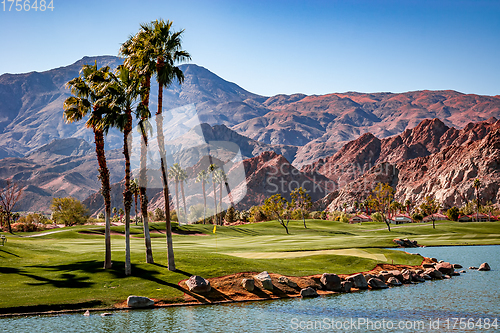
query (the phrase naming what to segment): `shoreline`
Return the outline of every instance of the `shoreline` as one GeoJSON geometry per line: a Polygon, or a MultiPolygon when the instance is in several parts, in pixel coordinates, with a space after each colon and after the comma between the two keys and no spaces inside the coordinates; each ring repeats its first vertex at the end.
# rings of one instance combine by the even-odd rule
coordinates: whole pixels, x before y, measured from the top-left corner
{"type": "MultiPolygon", "coordinates": [[[[191,293],[185,286],[185,280],[180,281],[178,284],[184,291],[183,299],[178,302],[174,302],[167,300],[159,300],[155,299],[155,305],[151,307],[141,308],[132,308],[126,306],[126,300],[116,304],[112,307],[96,308],[84,308],[41,311],[25,312],[17,312],[0,314],[0,319],[5,318],[35,316],[53,316],[65,314],[70,314],[83,313],[88,310],[90,313],[147,310],[172,307],[195,306],[225,304],[266,301],[285,299],[300,298],[300,289],[311,286],[318,287],[319,279],[321,278],[321,274],[299,277],[285,276],[296,283],[300,286],[296,288],[283,288],[285,286],[280,284],[281,288],[276,289],[280,291],[268,291],[264,289],[259,289],[260,298],[256,293],[242,292],[241,283],[241,279],[247,277],[252,277],[259,272],[242,272],[233,274],[219,277],[209,278],[212,289],[216,294],[211,297],[207,297],[211,292],[206,295],[191,293]],[[223,299],[231,296],[234,298],[223,299]]],[[[432,262],[430,258],[424,257],[421,264],[416,266],[397,264],[376,264],[374,268],[368,271],[356,272],[349,274],[338,274],[341,279],[358,273],[367,274],[379,273],[380,271],[392,269],[421,269],[423,264],[432,262]]],[[[333,291],[317,290],[318,296],[322,296],[333,295],[343,293],[333,291]]],[[[282,274],[269,273],[273,280],[273,285],[278,284],[277,279],[282,274]]],[[[364,291],[363,289],[352,288],[350,292],[355,292],[364,291]]]]}

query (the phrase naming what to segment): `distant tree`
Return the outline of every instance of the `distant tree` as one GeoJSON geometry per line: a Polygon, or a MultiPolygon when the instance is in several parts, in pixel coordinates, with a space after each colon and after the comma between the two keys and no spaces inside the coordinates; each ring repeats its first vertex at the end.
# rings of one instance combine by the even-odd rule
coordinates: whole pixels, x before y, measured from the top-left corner
{"type": "Polygon", "coordinates": [[[290,194],[292,201],[291,205],[300,210],[303,222],[304,228],[307,228],[305,220],[304,212],[310,209],[312,206],[311,198],[309,194],[301,187],[297,188],[295,188],[290,194]]]}
{"type": "Polygon", "coordinates": [[[243,209],[240,213],[239,218],[241,221],[246,222],[247,222],[249,218],[249,214],[248,211],[244,210],[243,209]]]}
{"type": "Polygon", "coordinates": [[[206,184],[209,178],[209,173],[205,170],[201,170],[198,174],[196,179],[195,182],[201,182],[204,201],[204,207],[203,220],[203,224],[207,223],[206,222],[206,212],[207,208],[206,197],[206,184]]]}
{"type": "Polygon", "coordinates": [[[265,200],[263,207],[264,211],[267,215],[276,217],[278,221],[285,229],[287,234],[289,234],[288,227],[289,219],[287,219],[287,215],[288,203],[286,199],[279,194],[276,194],[265,200]],[[285,221],[286,218],[286,223],[285,221]]]}
{"type": "Polygon", "coordinates": [[[99,213],[97,217],[99,218],[97,219],[101,219],[101,220],[105,218],[105,214],[102,212],[100,213],[99,213]]]}
{"type": "Polygon", "coordinates": [[[233,223],[235,219],[235,213],[234,206],[233,208],[232,206],[228,208],[225,217],[225,219],[227,223],[233,223]]]}
{"type": "Polygon", "coordinates": [[[416,212],[414,212],[411,216],[412,220],[417,221],[422,221],[423,217],[420,213],[416,212]]]}
{"type": "Polygon", "coordinates": [[[322,220],[326,220],[328,216],[327,212],[325,211],[321,211],[320,216],[320,217],[322,220]]]}
{"type": "Polygon", "coordinates": [[[485,212],[488,214],[488,222],[491,222],[491,216],[495,208],[492,202],[490,201],[488,201],[484,207],[485,212]]]}
{"type": "Polygon", "coordinates": [[[140,193],[140,189],[136,180],[137,179],[132,179],[130,182],[130,191],[134,197],[135,205],[135,222],[137,226],[138,218],[138,197],[140,193]]]}
{"type": "Polygon", "coordinates": [[[372,212],[371,217],[372,221],[377,222],[384,222],[384,219],[381,213],[377,212],[373,213],[372,212]]]}
{"type": "Polygon", "coordinates": [[[163,210],[161,208],[157,207],[154,212],[154,220],[157,221],[161,221],[165,220],[165,214],[163,210]]]}
{"type": "Polygon", "coordinates": [[[427,216],[430,216],[431,219],[433,224],[433,228],[435,229],[435,218],[433,214],[437,213],[440,208],[440,204],[432,197],[427,195],[424,199],[424,201],[420,206],[421,211],[427,216]]]}
{"type": "Polygon", "coordinates": [[[249,214],[248,218],[249,218],[251,222],[258,222],[267,220],[267,216],[266,215],[263,211],[263,207],[259,206],[253,206],[249,209],[248,216],[249,214]]]}
{"type": "Polygon", "coordinates": [[[17,203],[21,198],[23,193],[22,188],[18,184],[11,181],[12,180],[7,180],[4,186],[0,190],[0,205],[3,217],[4,217],[7,224],[8,232],[12,234],[11,221],[13,216],[12,212],[14,208],[17,203]]]}
{"type": "Polygon", "coordinates": [[[356,200],[355,200],[353,204],[355,211],[357,212],[359,208],[360,203],[356,200]]]}
{"type": "MultiPolygon", "coordinates": [[[[222,213],[223,209],[222,204],[222,196],[223,186],[227,181],[227,177],[223,169],[217,169],[215,172],[214,176],[214,180],[219,184],[219,211],[222,213]]],[[[223,214],[219,214],[220,219],[219,220],[219,224],[222,225],[222,215],[223,214]]]]}
{"type": "Polygon", "coordinates": [[[63,198],[53,198],[51,202],[51,209],[53,212],[53,217],[56,223],[62,223],[66,226],[71,226],[79,224],[85,224],[89,217],[89,211],[80,201],[75,198],[71,197],[65,197],[63,198]]]}
{"type": "Polygon", "coordinates": [[[374,196],[375,195],[377,210],[381,213],[382,217],[388,228],[388,231],[390,231],[390,223],[387,217],[387,214],[389,210],[390,205],[393,199],[394,189],[388,184],[378,183],[373,191],[374,196]]]}
{"type": "Polygon", "coordinates": [[[476,213],[476,221],[479,221],[479,216],[478,218],[479,210],[479,189],[481,186],[482,185],[479,179],[476,178],[473,183],[473,186],[475,190],[476,200],[477,204],[476,213]]]}
{"type": "Polygon", "coordinates": [[[218,168],[218,166],[214,164],[210,164],[207,171],[211,175],[213,187],[214,205],[215,212],[213,218],[213,224],[216,224],[217,212],[217,206],[216,187],[216,171],[218,168]]]}
{"type": "Polygon", "coordinates": [[[112,210],[113,216],[117,216],[116,215],[118,211],[116,207],[115,206],[112,210]]]}
{"type": "Polygon", "coordinates": [[[453,208],[448,209],[446,214],[448,218],[452,221],[457,221],[459,216],[459,209],[455,206],[451,207],[453,208]]]}
{"type": "Polygon", "coordinates": [[[370,201],[369,199],[365,199],[363,202],[363,207],[365,208],[365,212],[366,214],[371,214],[370,201]],[[369,212],[370,209],[370,213],[369,212]]]}
{"type": "Polygon", "coordinates": [[[412,203],[409,199],[405,200],[404,205],[405,209],[406,207],[407,215],[410,215],[410,210],[413,204],[412,203]]]}

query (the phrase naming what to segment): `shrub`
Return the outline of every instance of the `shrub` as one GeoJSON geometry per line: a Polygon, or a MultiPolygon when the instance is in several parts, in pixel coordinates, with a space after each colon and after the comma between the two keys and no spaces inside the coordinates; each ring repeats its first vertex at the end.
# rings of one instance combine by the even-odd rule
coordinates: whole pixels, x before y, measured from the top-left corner
{"type": "Polygon", "coordinates": [[[448,209],[446,214],[448,218],[452,221],[457,221],[459,216],[459,209],[457,207],[453,206],[452,208],[448,209]]]}
{"type": "Polygon", "coordinates": [[[58,223],[62,223],[66,226],[70,226],[78,224],[83,224],[87,221],[89,217],[89,213],[86,207],[78,200],[72,197],[66,197],[64,198],[53,198],[52,201],[51,208],[53,212],[53,216],[54,220],[58,223]]]}
{"type": "Polygon", "coordinates": [[[188,221],[192,223],[203,223],[203,219],[204,205],[202,204],[197,204],[195,205],[194,205],[189,208],[188,221]]]}
{"type": "Polygon", "coordinates": [[[340,216],[339,221],[343,223],[349,223],[350,216],[351,215],[342,213],[340,216]]]}
{"type": "Polygon", "coordinates": [[[105,218],[105,214],[102,212],[98,214],[97,218],[101,220],[104,220],[105,218]]]}
{"type": "Polygon", "coordinates": [[[48,224],[52,222],[46,217],[42,214],[36,213],[32,213],[27,215],[19,218],[18,222],[23,223],[44,224],[48,224]]]}
{"type": "Polygon", "coordinates": [[[45,226],[36,224],[29,222],[19,222],[11,225],[12,231],[15,232],[32,232],[45,230],[45,226]]]}
{"type": "Polygon", "coordinates": [[[249,219],[250,215],[248,211],[242,210],[244,211],[241,211],[239,215],[239,219],[244,222],[247,222],[249,219]]]}
{"type": "Polygon", "coordinates": [[[384,220],[382,214],[380,212],[376,212],[372,214],[371,213],[371,217],[374,222],[384,222],[384,220]]]}
{"type": "Polygon", "coordinates": [[[232,206],[227,209],[225,217],[225,221],[228,223],[233,223],[235,219],[235,210],[232,206]]]}
{"type": "Polygon", "coordinates": [[[250,221],[254,222],[258,222],[267,220],[267,218],[265,214],[262,211],[260,206],[252,206],[250,209],[250,218],[249,216],[250,221]]]}
{"type": "Polygon", "coordinates": [[[174,209],[170,211],[170,220],[173,221],[174,221],[178,222],[178,218],[177,213],[175,209],[174,209]]]}
{"type": "Polygon", "coordinates": [[[165,212],[159,207],[155,209],[154,214],[154,220],[157,221],[164,221],[165,219],[165,212]]]}
{"type": "Polygon", "coordinates": [[[423,220],[423,216],[422,215],[418,213],[415,213],[411,215],[411,218],[415,221],[421,221],[423,220]]]}
{"type": "Polygon", "coordinates": [[[327,213],[326,211],[322,211],[320,215],[320,217],[322,220],[326,220],[327,218],[327,213]]]}
{"type": "Polygon", "coordinates": [[[321,219],[321,212],[319,211],[313,211],[310,213],[310,217],[313,219],[321,219]]]}

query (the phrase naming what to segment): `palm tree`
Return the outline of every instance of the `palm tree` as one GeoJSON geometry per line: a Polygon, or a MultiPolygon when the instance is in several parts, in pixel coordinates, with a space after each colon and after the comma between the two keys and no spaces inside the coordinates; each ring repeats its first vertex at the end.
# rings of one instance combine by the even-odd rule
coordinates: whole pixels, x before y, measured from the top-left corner
{"type": "Polygon", "coordinates": [[[412,204],[412,202],[408,199],[406,199],[404,204],[404,208],[405,207],[407,211],[407,215],[410,215],[410,211],[412,204]]]}
{"type": "MultiPolygon", "coordinates": [[[[124,66],[119,66],[112,81],[103,88],[111,100],[110,107],[115,112],[109,112],[105,118],[107,122],[120,129],[123,133],[123,152],[125,159],[125,189],[123,193],[123,197],[125,210],[125,234],[126,246],[125,275],[131,275],[130,246],[130,213],[133,193],[131,187],[130,154],[132,143],[132,111],[133,105],[140,93],[140,82],[138,76],[131,72],[124,66]]],[[[136,113],[140,112],[140,108],[138,108],[136,113]]],[[[137,187],[135,180],[133,184],[137,187]]]]}
{"type": "Polygon", "coordinates": [[[135,203],[135,222],[137,226],[138,212],[137,207],[139,191],[139,187],[137,182],[136,179],[132,179],[130,182],[130,190],[134,197],[135,203]]]}
{"type": "Polygon", "coordinates": [[[181,192],[183,203],[185,220],[186,224],[188,222],[187,219],[187,210],[185,197],[184,186],[184,182],[187,182],[187,174],[185,170],[181,168],[179,170],[179,180],[180,184],[181,192]]]}
{"type": "Polygon", "coordinates": [[[147,184],[147,155],[148,133],[148,120],[151,116],[149,109],[149,105],[150,85],[151,77],[155,70],[155,63],[152,59],[152,52],[149,43],[149,35],[141,28],[137,34],[130,37],[120,48],[120,55],[125,56],[124,66],[130,71],[135,73],[142,78],[140,96],[141,101],[138,115],[140,119],[139,126],[141,133],[140,175],[139,176],[139,188],[141,203],[141,209],[143,220],[143,226],[146,250],[146,259],[147,263],[154,263],[149,230],[149,224],[147,211],[148,201],[146,190],[147,184]]]}
{"type": "Polygon", "coordinates": [[[217,169],[215,172],[214,178],[217,183],[219,183],[219,201],[220,211],[221,213],[219,217],[219,224],[221,225],[223,224],[222,219],[222,209],[223,211],[222,204],[222,194],[223,184],[227,183],[227,177],[223,169],[217,169]]]}
{"type": "Polygon", "coordinates": [[[473,187],[475,188],[476,202],[477,207],[476,210],[476,220],[479,221],[479,216],[478,218],[479,210],[479,188],[481,187],[481,183],[480,180],[476,178],[473,183],[473,187]]]}
{"type": "Polygon", "coordinates": [[[205,225],[206,221],[206,191],[205,186],[207,182],[209,175],[209,173],[205,170],[201,170],[198,174],[196,180],[194,181],[199,182],[203,183],[202,184],[202,189],[204,200],[204,215],[203,222],[205,225]]]}
{"type": "Polygon", "coordinates": [[[213,187],[214,205],[214,210],[213,224],[216,224],[217,212],[217,207],[216,188],[216,184],[215,175],[216,171],[218,168],[218,166],[214,164],[210,164],[208,168],[208,173],[212,174],[211,175],[213,187]]]}
{"type": "MultiPolygon", "coordinates": [[[[161,163],[161,176],[163,183],[163,192],[166,215],[166,231],[168,255],[168,262],[169,270],[175,270],[175,263],[173,255],[173,250],[171,228],[167,170],[165,146],[164,140],[163,127],[162,102],[163,98],[163,88],[171,85],[175,80],[182,84],[184,80],[184,76],[182,70],[175,65],[180,62],[190,60],[190,54],[181,49],[181,36],[184,30],[177,32],[171,31],[172,22],[168,21],[164,21],[160,19],[147,24],[142,24],[141,28],[148,37],[148,41],[147,46],[150,52],[149,54],[151,61],[155,62],[154,71],[156,75],[159,87],[158,94],[158,106],[156,115],[157,137],[161,163]]],[[[183,192],[183,184],[181,180],[181,188],[183,192]]],[[[184,204],[186,218],[187,219],[186,208],[184,204]]]]}
{"type": "Polygon", "coordinates": [[[94,134],[94,138],[99,169],[99,178],[101,181],[101,192],[103,196],[105,205],[105,257],[104,268],[108,269],[112,267],[111,255],[110,220],[111,211],[110,188],[109,171],[107,166],[104,148],[104,135],[110,129],[107,125],[102,123],[102,118],[109,110],[100,92],[100,86],[110,80],[110,70],[108,66],[98,69],[96,63],[93,65],[86,65],[82,66],[79,77],[70,80],[67,84],[73,96],[68,97],[64,103],[64,118],[67,123],[72,123],[81,120],[89,114],[89,117],[86,123],[86,128],[92,128],[94,134]]]}
{"type": "Polygon", "coordinates": [[[168,177],[174,181],[175,185],[176,202],[176,206],[177,216],[180,223],[181,220],[180,208],[179,197],[179,184],[181,176],[182,170],[179,164],[175,163],[172,167],[169,168],[168,173],[168,177]]]}

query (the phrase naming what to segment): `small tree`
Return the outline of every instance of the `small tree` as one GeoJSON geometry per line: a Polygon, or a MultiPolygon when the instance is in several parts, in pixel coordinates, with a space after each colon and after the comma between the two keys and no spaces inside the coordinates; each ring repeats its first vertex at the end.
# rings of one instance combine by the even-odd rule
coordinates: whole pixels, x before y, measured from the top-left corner
{"type": "Polygon", "coordinates": [[[476,221],[479,221],[479,216],[478,218],[479,210],[479,205],[480,207],[479,198],[479,189],[481,186],[482,185],[479,179],[475,179],[473,183],[473,186],[475,190],[476,200],[476,221]]]}
{"type": "Polygon", "coordinates": [[[97,217],[98,217],[98,219],[104,220],[105,216],[103,212],[99,213],[97,217]]]}
{"type": "Polygon", "coordinates": [[[453,208],[448,209],[446,214],[448,218],[452,221],[457,221],[459,216],[459,209],[455,206],[451,207],[453,208]]]}
{"type": "Polygon", "coordinates": [[[159,207],[155,209],[154,214],[154,220],[156,221],[160,221],[165,220],[165,215],[164,211],[160,208],[159,207]]]}
{"type": "Polygon", "coordinates": [[[62,223],[66,226],[70,226],[78,224],[83,224],[87,221],[89,217],[89,213],[86,207],[78,200],[72,197],[66,197],[64,198],[53,198],[51,204],[51,209],[53,212],[53,216],[54,220],[58,223],[62,223]]]}
{"type": "Polygon", "coordinates": [[[394,189],[388,184],[378,183],[373,191],[376,201],[376,206],[377,210],[382,214],[383,220],[386,224],[388,228],[388,231],[390,231],[390,223],[387,218],[387,214],[389,210],[390,205],[393,199],[394,189]]]}
{"type": "Polygon", "coordinates": [[[303,221],[304,228],[307,228],[305,220],[304,212],[312,207],[312,204],[310,195],[306,193],[306,191],[301,187],[295,189],[290,193],[292,200],[292,201],[291,205],[300,210],[303,221]]]}
{"type": "Polygon", "coordinates": [[[5,185],[0,189],[0,205],[2,214],[6,221],[9,233],[12,233],[11,223],[10,223],[13,216],[12,212],[15,206],[20,199],[22,195],[22,188],[17,183],[13,183],[11,180],[7,180],[5,185]]]}
{"type": "Polygon", "coordinates": [[[288,203],[286,199],[279,194],[275,194],[266,200],[263,207],[265,213],[269,216],[275,216],[280,224],[285,228],[287,234],[289,234],[288,227],[289,222],[288,207],[288,203]],[[286,218],[286,223],[285,221],[286,218]]]}
{"type": "Polygon", "coordinates": [[[228,208],[225,217],[225,219],[227,223],[233,223],[235,219],[235,211],[233,207],[232,206],[228,208]]]}
{"type": "Polygon", "coordinates": [[[434,214],[439,210],[440,206],[440,205],[434,198],[430,196],[425,196],[424,201],[420,206],[421,211],[427,216],[430,216],[431,219],[433,224],[433,228],[435,229],[435,218],[433,214],[434,214]]]}

